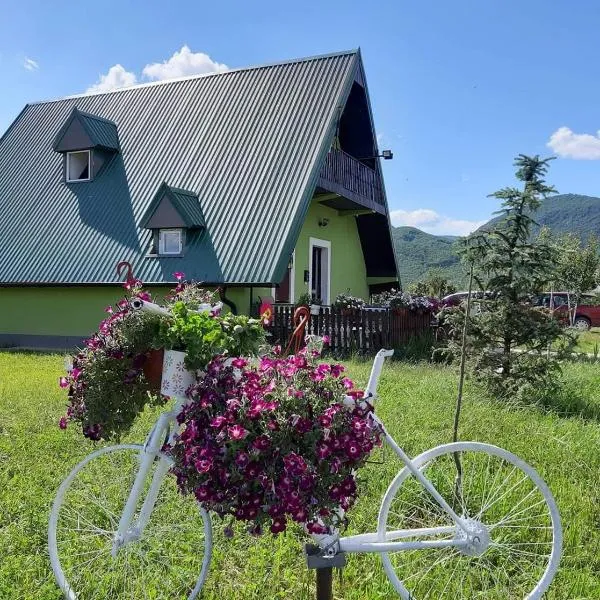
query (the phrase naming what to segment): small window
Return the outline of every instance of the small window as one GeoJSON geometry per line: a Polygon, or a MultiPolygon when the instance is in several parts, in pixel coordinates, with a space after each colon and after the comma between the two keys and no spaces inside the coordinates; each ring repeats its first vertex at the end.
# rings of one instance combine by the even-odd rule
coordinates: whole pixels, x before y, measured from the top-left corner
{"type": "Polygon", "coordinates": [[[85,151],[71,152],[67,152],[67,174],[66,178],[68,182],[89,181],[90,179],[90,165],[91,161],[90,150],[85,151]]]}
{"type": "Polygon", "coordinates": [[[182,229],[161,229],[159,232],[159,255],[167,255],[182,254],[182,229]]]}

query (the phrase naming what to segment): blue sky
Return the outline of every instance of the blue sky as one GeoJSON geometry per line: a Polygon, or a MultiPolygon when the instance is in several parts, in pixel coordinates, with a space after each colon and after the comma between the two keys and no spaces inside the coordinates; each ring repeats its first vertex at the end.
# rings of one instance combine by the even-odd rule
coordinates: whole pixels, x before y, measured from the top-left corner
{"type": "Polygon", "coordinates": [[[4,131],[26,102],[84,92],[108,74],[102,85],[148,81],[192,72],[246,66],[361,46],[381,149],[390,147],[396,156],[383,164],[393,224],[411,224],[434,233],[461,235],[488,218],[497,205],[485,195],[512,182],[512,159],[517,153],[557,155],[548,178],[560,191],[600,196],[600,43],[600,4],[594,0],[580,0],[571,3],[534,0],[435,0],[427,2],[380,0],[376,2],[305,0],[301,2],[241,1],[106,1],[94,3],[0,0],[0,77],[4,83],[0,97],[0,130],[4,131]]]}

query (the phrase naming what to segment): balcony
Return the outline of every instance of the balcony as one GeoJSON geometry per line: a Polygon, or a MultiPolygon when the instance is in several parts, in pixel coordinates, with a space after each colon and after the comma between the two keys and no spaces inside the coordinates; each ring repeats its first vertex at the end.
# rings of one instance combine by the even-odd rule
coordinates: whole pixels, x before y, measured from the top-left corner
{"type": "Polygon", "coordinates": [[[353,211],[366,209],[382,214],[386,214],[383,190],[380,175],[374,170],[342,150],[332,148],[327,155],[319,176],[316,193],[328,198],[321,201],[323,204],[342,211],[346,210],[353,211]]]}

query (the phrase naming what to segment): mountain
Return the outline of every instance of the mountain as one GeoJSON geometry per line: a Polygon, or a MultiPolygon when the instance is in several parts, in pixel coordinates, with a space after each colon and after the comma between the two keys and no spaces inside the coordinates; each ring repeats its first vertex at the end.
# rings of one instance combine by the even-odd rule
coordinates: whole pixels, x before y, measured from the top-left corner
{"type": "MultiPolygon", "coordinates": [[[[546,226],[555,234],[574,233],[584,240],[593,234],[600,237],[600,198],[589,196],[573,194],[564,194],[546,198],[533,216],[538,225],[533,229],[532,234],[537,235],[541,227],[546,226]]],[[[483,230],[496,223],[501,218],[500,216],[492,219],[479,229],[483,230]]]]}
{"type": "Polygon", "coordinates": [[[459,259],[454,250],[454,244],[458,237],[450,236],[438,236],[427,233],[413,227],[404,226],[392,228],[393,241],[403,287],[407,287],[410,283],[419,279],[431,268],[438,267],[444,270],[453,280],[462,281],[462,272],[459,263],[459,259]]]}
{"type": "MultiPolygon", "coordinates": [[[[392,233],[402,284],[405,289],[410,283],[419,279],[431,268],[438,267],[445,271],[449,279],[459,287],[464,287],[465,276],[453,246],[459,237],[431,235],[413,227],[392,227],[392,233]]],[[[533,235],[537,235],[541,227],[546,226],[555,234],[574,233],[584,240],[593,234],[600,237],[600,198],[574,194],[562,194],[545,199],[533,217],[539,225],[534,226],[533,235]]],[[[501,216],[492,219],[478,230],[484,230],[497,222],[501,216]]]]}

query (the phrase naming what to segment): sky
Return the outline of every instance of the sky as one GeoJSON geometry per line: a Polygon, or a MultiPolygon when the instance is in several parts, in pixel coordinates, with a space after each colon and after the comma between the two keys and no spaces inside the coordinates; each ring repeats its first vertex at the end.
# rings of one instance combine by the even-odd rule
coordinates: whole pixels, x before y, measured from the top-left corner
{"type": "Polygon", "coordinates": [[[130,84],[255,65],[361,47],[380,149],[392,149],[394,159],[382,163],[393,225],[411,225],[435,234],[464,235],[488,220],[499,204],[486,196],[499,188],[514,184],[513,158],[520,153],[555,157],[547,179],[561,192],[600,196],[600,4],[595,0],[559,1],[525,0],[380,0],[376,2],[329,0],[276,1],[184,1],[126,0],[89,3],[61,0],[0,0],[0,131],[4,132],[26,103],[130,84]]]}

